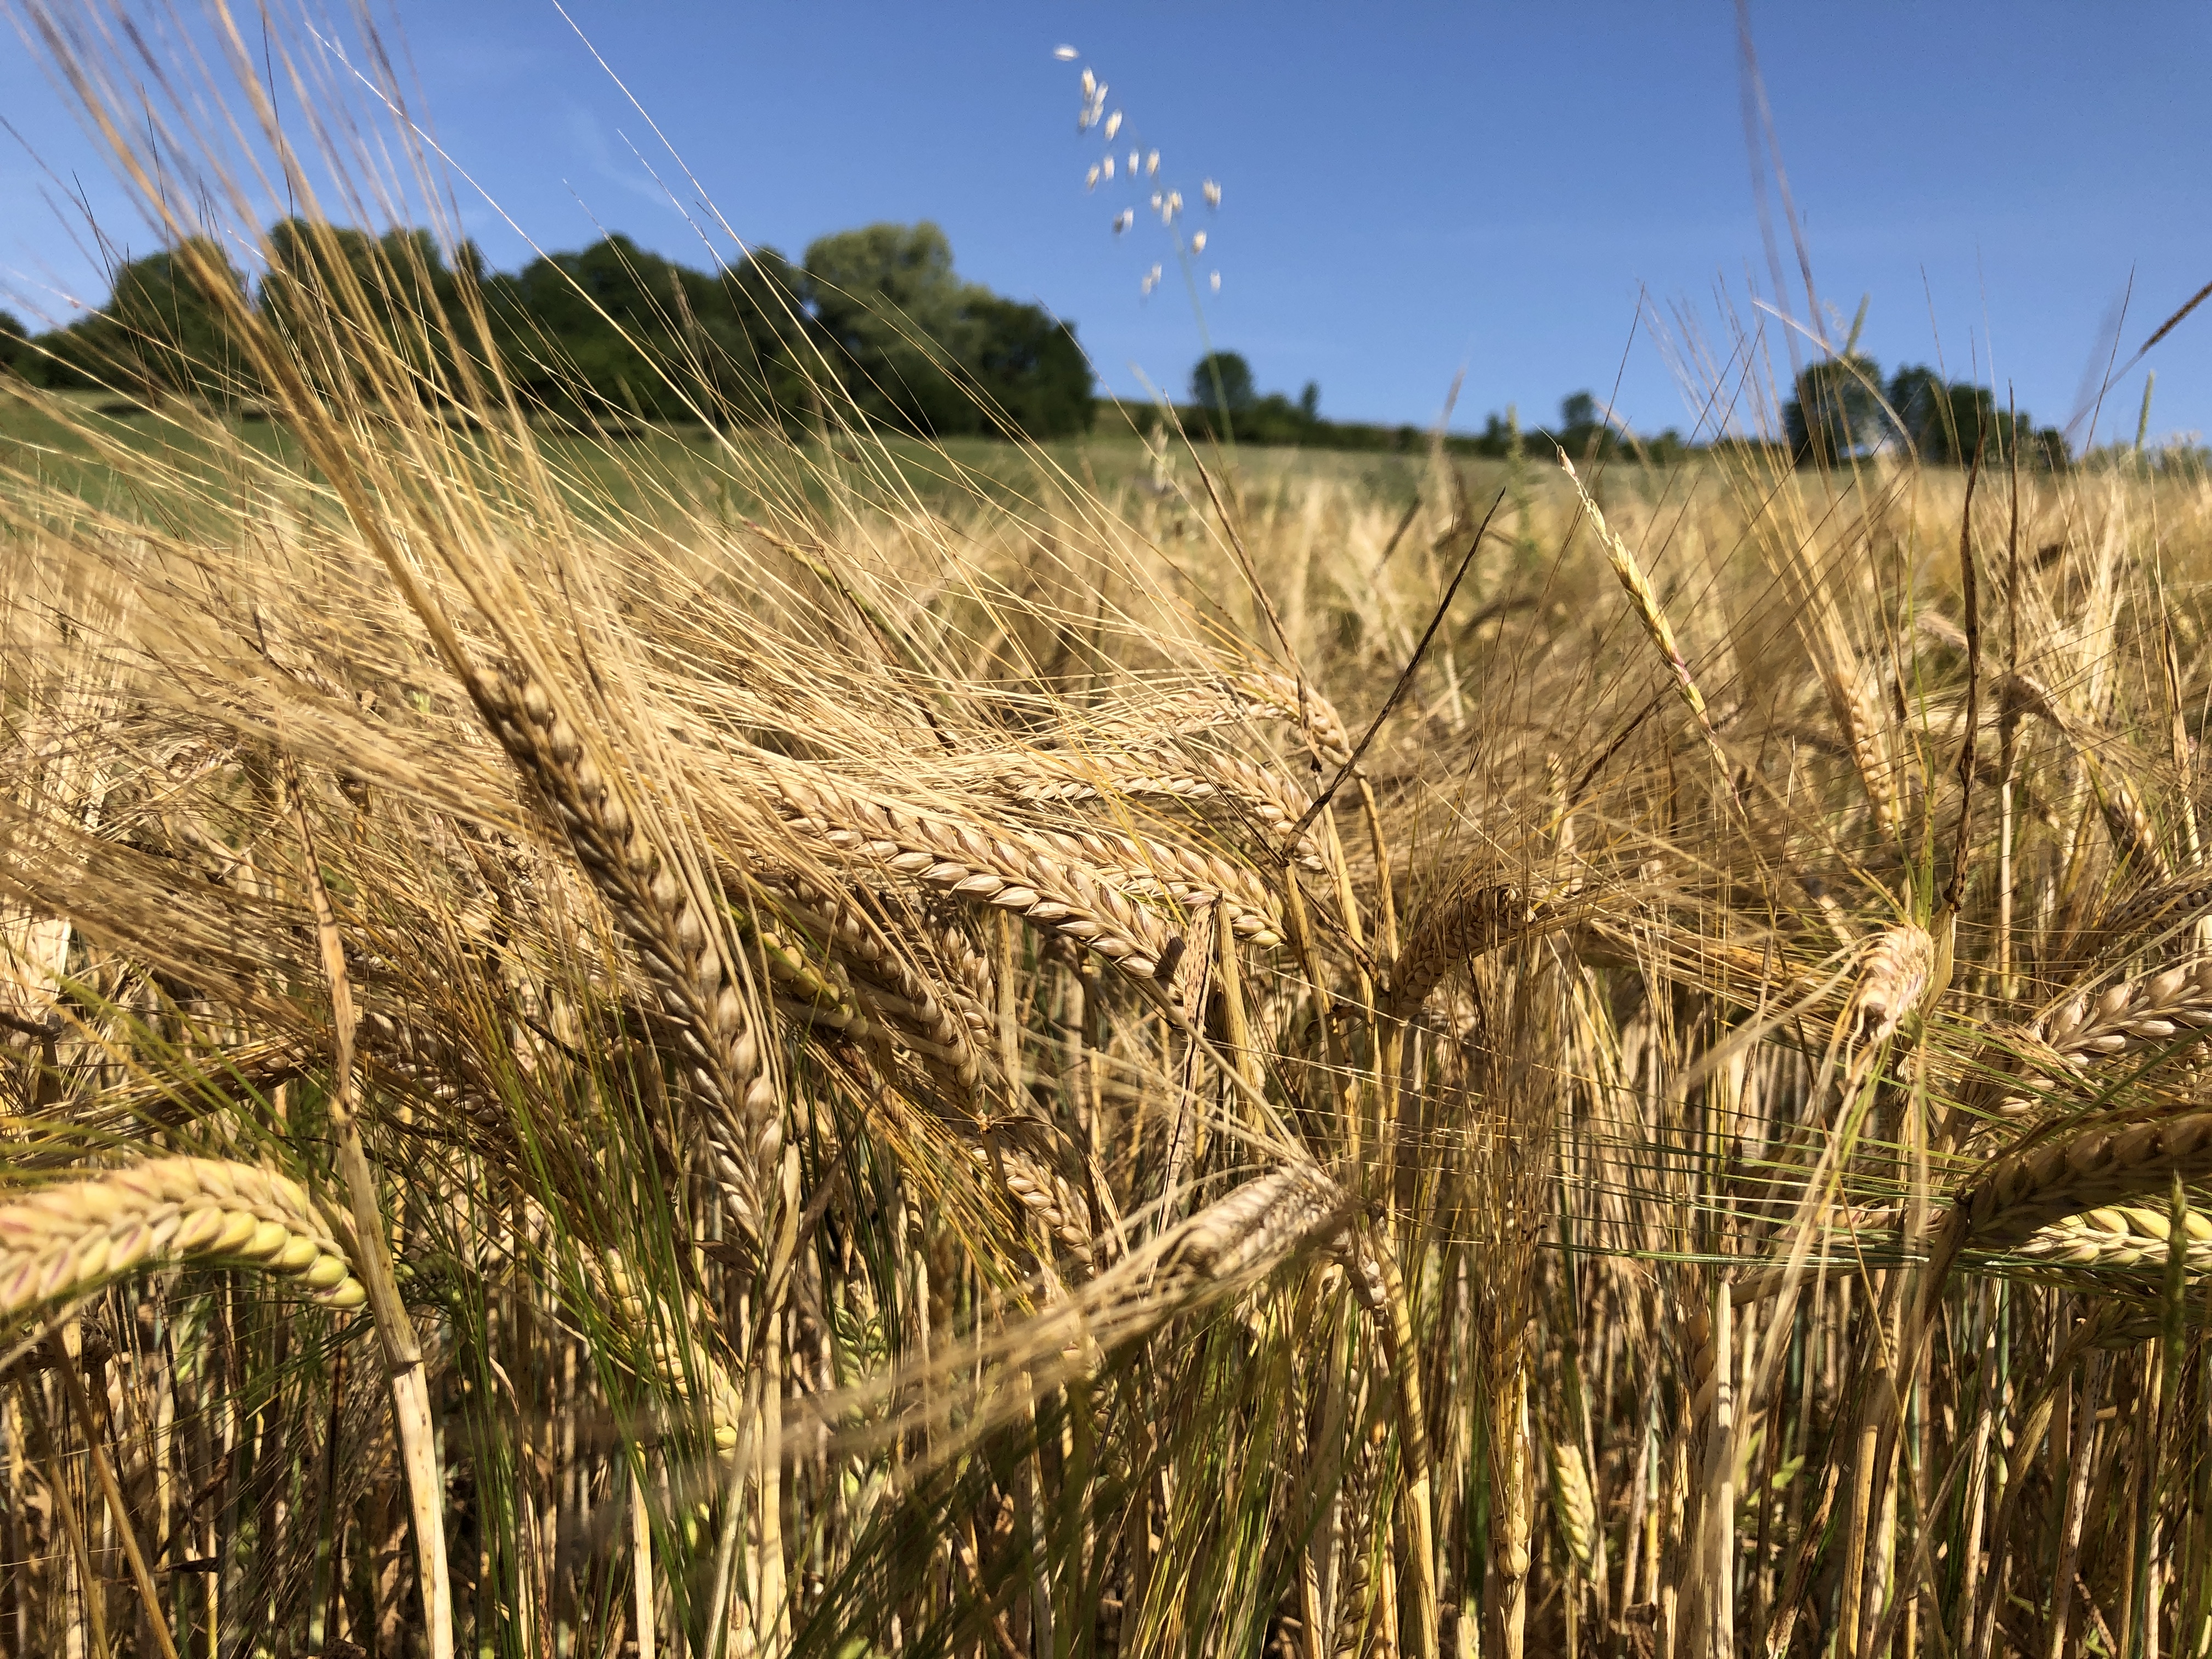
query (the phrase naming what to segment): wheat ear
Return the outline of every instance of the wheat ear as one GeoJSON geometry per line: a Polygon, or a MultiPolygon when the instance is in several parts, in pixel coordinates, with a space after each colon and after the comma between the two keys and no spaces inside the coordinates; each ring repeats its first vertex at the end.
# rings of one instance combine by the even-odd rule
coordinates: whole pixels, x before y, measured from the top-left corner
{"type": "Polygon", "coordinates": [[[298,1182],[245,1164],[175,1157],[50,1186],[0,1205],[0,1322],[74,1298],[157,1261],[246,1264],[297,1281],[311,1298],[337,1311],[362,1306],[367,1291],[353,1273],[350,1230],[317,1206],[298,1182]]]}

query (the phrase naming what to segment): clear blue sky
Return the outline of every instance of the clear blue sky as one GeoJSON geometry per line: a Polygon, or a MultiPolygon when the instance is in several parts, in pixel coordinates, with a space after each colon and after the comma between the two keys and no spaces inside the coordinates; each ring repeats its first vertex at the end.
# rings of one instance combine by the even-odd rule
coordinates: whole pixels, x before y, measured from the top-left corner
{"type": "MultiPolygon", "coordinates": [[[[1751,302],[1772,296],[1743,128],[1735,13],[1727,0],[1576,5],[925,5],[575,1],[570,10],[741,234],[796,254],[817,234],[879,219],[938,221],[964,276],[1072,318],[1109,388],[1183,385],[1201,337],[1163,234],[1144,217],[1118,241],[1109,228],[1127,192],[1082,185],[1102,143],[1077,131],[1081,67],[1092,67],[1127,123],[1114,149],[1155,145],[1211,244],[1194,266],[1212,341],[1247,355],[1264,390],[1319,382],[1325,414],[1428,422],[1462,367],[1458,427],[1514,401],[1531,422],[1550,419],[1565,392],[1591,387],[1641,429],[1690,425],[1697,386],[1649,323],[1655,315],[1680,348],[1685,318],[1723,356],[1733,325],[1765,325],[1785,375],[1780,327],[1751,302]],[[1224,187],[1218,215],[1197,204],[1205,177],[1224,187]],[[1157,260],[1169,280],[1147,299],[1140,279],[1157,260]]],[[[2121,296],[2134,276],[2121,356],[2212,275],[2211,9],[2158,3],[1811,6],[1753,0],[1752,16],[1775,126],[1823,300],[1845,319],[1872,295],[1863,345],[1887,367],[1921,360],[2010,387],[2040,421],[2063,422],[2102,370],[2121,296]]],[[[441,140],[544,246],[577,247],[608,227],[696,264],[709,257],[628,147],[672,177],[648,130],[548,0],[398,0],[395,9],[441,140]]],[[[97,296],[101,288],[33,161],[0,135],[0,285],[34,300],[43,285],[97,296]]],[[[2212,304],[2158,349],[2154,434],[2212,428],[2212,304]]],[[[29,63],[0,52],[0,109],[61,176],[99,165],[29,63]]],[[[528,257],[520,238],[464,194],[467,227],[502,268],[528,257]]],[[[2107,396],[2100,436],[2133,436],[2142,369],[2107,396]]],[[[1779,204],[1776,227],[1794,315],[1807,308],[1779,204]]]]}

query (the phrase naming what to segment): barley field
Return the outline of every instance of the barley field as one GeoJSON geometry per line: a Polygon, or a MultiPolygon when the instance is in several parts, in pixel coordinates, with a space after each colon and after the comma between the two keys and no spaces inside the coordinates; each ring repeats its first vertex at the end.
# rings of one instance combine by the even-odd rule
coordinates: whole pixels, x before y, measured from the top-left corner
{"type": "MultiPolygon", "coordinates": [[[[551,434],[523,417],[469,307],[392,307],[410,273],[333,258],[281,320],[237,301],[227,323],[265,419],[182,399],[147,406],[0,387],[0,1644],[21,1656],[2198,1656],[2212,1650],[2212,1099],[2193,1044],[2212,1024],[2212,904],[2195,766],[2211,692],[2212,489],[2122,454],[2055,472],[1997,453],[1951,470],[1897,456],[1796,471],[1771,447],[1714,446],[1670,466],[1261,453],[1115,434],[1046,447],[888,440],[825,405],[817,433],[551,434]]],[[[202,211],[269,217],[212,96],[284,179],[352,181],[305,215],[327,226],[404,191],[414,150],[258,125],[255,74],[148,93],[119,46],[58,27],[46,39],[157,224],[193,235],[142,146],[199,143],[202,211]]],[[[1717,404],[1769,396],[1742,364],[1717,404]]]]}

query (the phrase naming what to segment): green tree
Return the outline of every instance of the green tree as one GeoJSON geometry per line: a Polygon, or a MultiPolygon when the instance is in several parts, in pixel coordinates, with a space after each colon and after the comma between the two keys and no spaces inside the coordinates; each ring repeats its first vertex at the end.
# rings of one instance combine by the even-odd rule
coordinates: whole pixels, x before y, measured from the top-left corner
{"type": "Polygon", "coordinates": [[[460,242],[450,265],[434,234],[424,229],[394,229],[377,237],[351,228],[291,217],[271,227],[264,242],[268,267],[257,296],[263,313],[304,348],[307,372],[327,389],[349,383],[365,393],[442,408],[469,400],[483,392],[487,343],[476,336],[472,307],[464,302],[464,287],[483,288],[484,260],[474,243],[460,242]],[[475,386],[463,375],[458,356],[465,353],[473,360],[475,386]],[[363,332],[374,336],[378,349],[372,351],[363,332]]]}
{"type": "Polygon", "coordinates": [[[975,361],[981,341],[969,316],[969,289],[955,275],[951,246],[939,228],[927,221],[909,226],[883,222],[817,239],[805,251],[806,295],[830,346],[850,404],[866,419],[928,434],[947,435],[975,431],[982,421],[973,398],[961,383],[957,366],[975,361]]]}
{"type": "Polygon", "coordinates": [[[107,386],[155,401],[171,395],[194,394],[227,400],[246,391],[242,361],[218,296],[203,284],[228,283],[243,297],[243,279],[210,239],[193,238],[169,249],[122,264],[112,275],[109,303],[90,315],[40,339],[46,355],[36,378],[54,386],[107,386]]]}
{"type": "Polygon", "coordinates": [[[1302,388],[1298,401],[1299,413],[1304,422],[1310,425],[1318,423],[1320,417],[1320,388],[1317,382],[1310,380],[1302,388]]]}
{"type": "Polygon", "coordinates": [[[595,419],[630,416],[656,421],[715,420],[753,423],[797,422],[807,404],[805,329],[798,274],[773,248],[757,251],[738,264],[709,274],[678,265],[616,234],[580,252],[542,257],[514,277],[491,278],[485,285],[493,331],[512,382],[525,402],[595,419]]]}
{"type": "Polygon", "coordinates": [[[1231,351],[1213,351],[1200,358],[1190,372],[1189,395],[1191,402],[1204,408],[1218,410],[1233,418],[1238,412],[1249,409],[1257,398],[1256,387],[1250,365],[1241,354],[1231,351]]]}
{"type": "Polygon", "coordinates": [[[1054,319],[1040,308],[976,290],[967,302],[967,315],[974,328],[975,359],[972,367],[977,386],[1018,430],[1035,439],[1066,437],[1090,429],[1095,416],[1091,371],[1070,325],[1054,319]]]}
{"type": "Polygon", "coordinates": [[[1006,299],[957,277],[949,242],[936,224],[922,222],[910,226],[881,223],[819,239],[806,249],[804,289],[850,404],[865,420],[940,437],[997,430],[996,413],[1031,437],[1057,436],[1087,429],[1093,415],[1090,369],[1070,329],[1036,307],[1006,299]]]}
{"type": "Polygon", "coordinates": [[[29,349],[27,344],[28,334],[22,323],[10,313],[0,309],[0,374],[21,374],[25,367],[29,349]]]}
{"type": "Polygon", "coordinates": [[[1794,394],[1783,410],[1785,435],[1794,458],[1800,463],[1826,464],[1872,452],[1888,434],[1891,428],[1880,406],[1880,368],[1869,357],[1856,355],[1824,359],[1808,367],[1796,376],[1794,394]]]}
{"type": "Polygon", "coordinates": [[[1986,464],[2008,464],[2016,445],[2020,464],[2039,471],[2065,466],[2069,458],[2064,436],[2055,428],[2037,428],[2027,412],[2000,408],[1990,389],[1966,382],[1947,382],[1925,365],[1906,365],[1891,377],[1887,395],[1900,436],[1924,464],[1960,465],[1970,464],[1979,449],[1986,464]]]}
{"type": "Polygon", "coordinates": [[[1591,392],[1585,390],[1567,395],[1561,402],[1559,429],[1554,435],[1558,443],[1577,457],[1607,457],[1618,447],[1615,433],[1601,417],[1599,401],[1591,392]]]}

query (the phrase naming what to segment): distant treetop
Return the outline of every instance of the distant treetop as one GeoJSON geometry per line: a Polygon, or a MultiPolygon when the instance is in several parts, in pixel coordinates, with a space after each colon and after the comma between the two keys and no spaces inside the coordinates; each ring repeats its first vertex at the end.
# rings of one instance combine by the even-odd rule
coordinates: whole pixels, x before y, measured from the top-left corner
{"type": "Polygon", "coordinates": [[[1191,403],[1234,414],[1250,408],[1258,396],[1252,370],[1245,357],[1238,352],[1216,350],[1200,358],[1192,369],[1188,390],[1191,403]]]}

